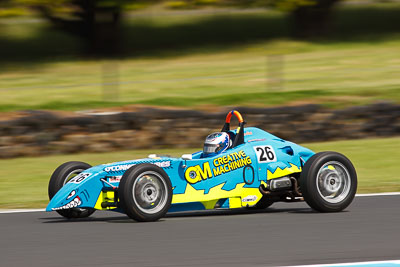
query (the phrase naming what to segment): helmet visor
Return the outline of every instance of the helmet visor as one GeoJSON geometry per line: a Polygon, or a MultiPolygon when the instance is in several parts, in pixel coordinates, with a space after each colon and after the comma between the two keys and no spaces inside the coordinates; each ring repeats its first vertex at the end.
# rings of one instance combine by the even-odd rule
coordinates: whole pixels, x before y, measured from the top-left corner
{"type": "Polygon", "coordinates": [[[205,144],[203,149],[203,153],[207,154],[214,153],[218,152],[221,148],[220,148],[221,146],[220,145],[212,144],[205,144]]]}

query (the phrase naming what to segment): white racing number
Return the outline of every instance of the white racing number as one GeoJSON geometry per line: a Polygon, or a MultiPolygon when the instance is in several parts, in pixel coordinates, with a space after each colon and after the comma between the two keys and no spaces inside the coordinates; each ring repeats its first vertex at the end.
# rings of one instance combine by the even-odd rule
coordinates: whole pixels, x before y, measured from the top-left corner
{"type": "Polygon", "coordinates": [[[261,163],[276,162],[277,160],[277,158],[273,148],[272,149],[272,146],[265,145],[267,146],[255,146],[253,147],[256,153],[258,162],[261,163]]]}
{"type": "Polygon", "coordinates": [[[71,179],[68,183],[73,183],[78,184],[80,183],[89,176],[90,176],[90,173],[81,173],[71,179]]]}

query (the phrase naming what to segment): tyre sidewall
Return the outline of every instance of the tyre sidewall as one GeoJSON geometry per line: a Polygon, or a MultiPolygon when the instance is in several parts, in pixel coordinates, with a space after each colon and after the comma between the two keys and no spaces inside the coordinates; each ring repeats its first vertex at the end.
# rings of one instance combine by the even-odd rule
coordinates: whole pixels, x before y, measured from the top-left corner
{"type": "Polygon", "coordinates": [[[308,205],[314,209],[321,212],[335,212],[340,211],[348,207],[353,200],[357,189],[357,175],[354,167],[350,160],[342,154],[335,152],[328,151],[326,152],[321,152],[314,155],[306,162],[300,177],[300,187],[304,198],[308,205]],[[320,194],[317,187],[317,175],[321,167],[326,163],[332,161],[337,161],[344,165],[350,176],[350,190],[346,197],[341,201],[337,203],[331,203],[326,201],[320,194]]]}
{"type": "Polygon", "coordinates": [[[171,205],[172,197],[172,187],[171,182],[166,172],[161,168],[153,164],[149,164],[144,164],[136,165],[127,170],[122,177],[120,182],[118,194],[119,195],[121,207],[128,216],[133,219],[140,222],[151,221],[155,221],[165,216],[171,205]],[[137,205],[134,200],[132,191],[135,181],[139,178],[142,173],[148,171],[152,171],[157,173],[161,176],[165,183],[167,187],[167,198],[166,202],[164,206],[161,210],[156,213],[151,214],[143,212],[137,205]]]}

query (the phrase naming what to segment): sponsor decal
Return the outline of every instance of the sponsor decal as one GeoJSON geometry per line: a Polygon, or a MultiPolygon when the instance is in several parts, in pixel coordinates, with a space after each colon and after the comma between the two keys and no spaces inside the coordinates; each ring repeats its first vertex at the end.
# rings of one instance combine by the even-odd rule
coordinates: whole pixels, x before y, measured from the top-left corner
{"type": "Polygon", "coordinates": [[[214,177],[216,177],[222,174],[231,172],[232,171],[243,167],[251,164],[252,162],[249,156],[248,157],[242,149],[241,151],[228,154],[214,159],[213,162],[213,167],[212,169],[209,162],[203,163],[203,166],[199,165],[188,167],[185,172],[185,178],[188,182],[192,184],[214,177]]]}
{"type": "Polygon", "coordinates": [[[250,135],[252,135],[254,134],[250,131],[246,132],[245,131],[244,136],[250,135]]]}
{"type": "MultiPolygon", "coordinates": [[[[109,172],[116,172],[125,171],[132,167],[133,166],[137,165],[139,163],[135,163],[133,164],[125,164],[121,165],[109,166],[104,168],[104,171],[109,172]]],[[[157,165],[159,167],[163,168],[167,168],[171,166],[171,162],[169,161],[163,161],[159,162],[152,162],[151,164],[157,165]]]]}
{"type": "Polygon", "coordinates": [[[213,163],[214,167],[213,172],[214,176],[218,176],[224,173],[226,173],[251,164],[252,163],[250,157],[246,155],[246,154],[242,149],[241,151],[232,153],[218,158],[214,159],[213,163]]]}
{"type": "Polygon", "coordinates": [[[185,178],[189,183],[193,184],[212,177],[212,174],[209,162],[205,162],[202,166],[202,167],[199,165],[188,167],[185,172],[185,178]]]}
{"type": "Polygon", "coordinates": [[[262,139],[252,139],[247,142],[255,142],[259,141],[263,141],[267,140],[264,138],[260,138],[262,139]]]}
{"type": "Polygon", "coordinates": [[[81,173],[79,174],[71,179],[71,180],[67,182],[69,183],[73,183],[78,184],[82,182],[84,180],[92,174],[88,173],[81,173]]]}
{"type": "Polygon", "coordinates": [[[108,172],[112,172],[125,171],[129,169],[131,167],[137,164],[125,164],[123,165],[118,165],[106,167],[105,166],[104,171],[108,172]]]}
{"type": "Polygon", "coordinates": [[[258,198],[258,197],[254,195],[250,195],[242,199],[242,202],[253,202],[257,200],[258,198]]]}
{"type": "Polygon", "coordinates": [[[171,166],[171,162],[169,161],[163,161],[159,162],[154,162],[153,164],[158,166],[159,167],[163,168],[167,168],[171,166]]]}
{"type": "Polygon", "coordinates": [[[113,183],[119,183],[122,177],[123,176],[111,176],[113,177],[108,177],[108,182],[113,183]]]}

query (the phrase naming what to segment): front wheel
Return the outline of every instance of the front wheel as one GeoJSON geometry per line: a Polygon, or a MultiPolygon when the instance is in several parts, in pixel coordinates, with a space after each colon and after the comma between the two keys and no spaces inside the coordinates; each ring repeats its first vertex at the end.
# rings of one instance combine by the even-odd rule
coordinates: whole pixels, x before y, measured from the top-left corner
{"type": "Polygon", "coordinates": [[[300,186],[304,199],[310,207],[319,212],[338,212],[348,207],[354,198],[357,188],[357,175],[354,167],[348,158],[341,154],[334,152],[323,152],[313,155],[306,163],[300,177],[300,186]]]}
{"type": "MultiPolygon", "coordinates": [[[[67,183],[74,177],[85,170],[92,166],[84,162],[74,161],[70,161],[72,162],[67,162],[59,166],[54,172],[51,177],[48,188],[48,194],[50,201],[56,193],[67,183]]],[[[84,218],[89,216],[95,212],[95,209],[89,208],[70,208],[72,209],[57,210],[56,212],[64,217],[69,218],[84,218]]]]}
{"type": "Polygon", "coordinates": [[[129,217],[137,221],[154,221],[158,220],[165,215],[170,207],[172,199],[172,186],[169,177],[163,169],[153,164],[140,164],[132,167],[124,173],[121,179],[118,192],[119,192],[120,203],[122,208],[129,217]]]}

